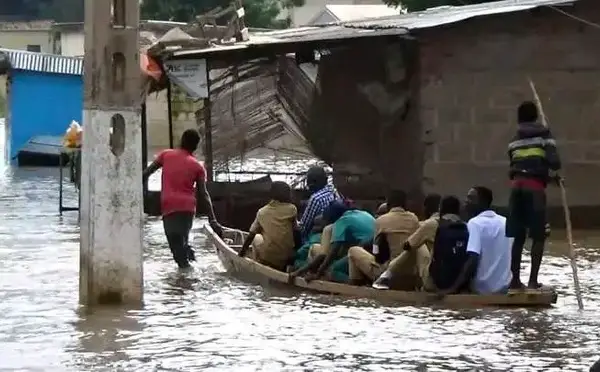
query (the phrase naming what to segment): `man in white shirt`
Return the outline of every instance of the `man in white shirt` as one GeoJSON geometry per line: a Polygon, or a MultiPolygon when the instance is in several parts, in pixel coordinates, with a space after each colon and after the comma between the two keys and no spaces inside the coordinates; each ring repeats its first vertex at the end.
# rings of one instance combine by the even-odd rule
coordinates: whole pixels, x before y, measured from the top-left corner
{"type": "Polygon", "coordinates": [[[486,187],[478,186],[468,191],[466,207],[471,218],[467,224],[469,235],[467,246],[467,260],[455,284],[442,294],[454,293],[467,281],[471,281],[470,287],[473,292],[484,295],[498,293],[505,293],[508,289],[512,280],[511,263],[511,255],[512,239],[505,236],[506,218],[495,213],[491,208],[493,197],[492,191],[486,187]]]}
{"type": "Polygon", "coordinates": [[[497,214],[490,209],[493,199],[492,191],[484,187],[475,187],[469,191],[467,198],[467,205],[472,207],[475,212],[480,212],[468,222],[469,238],[467,251],[479,255],[477,269],[470,288],[476,293],[483,294],[503,293],[507,291],[512,280],[511,261],[512,238],[507,238],[505,232],[506,218],[497,214]]]}

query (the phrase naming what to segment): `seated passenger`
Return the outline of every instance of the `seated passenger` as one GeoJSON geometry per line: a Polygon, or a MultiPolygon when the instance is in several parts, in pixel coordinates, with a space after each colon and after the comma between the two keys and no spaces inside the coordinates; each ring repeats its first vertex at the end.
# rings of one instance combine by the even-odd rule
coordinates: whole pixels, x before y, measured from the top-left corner
{"type": "Polygon", "coordinates": [[[440,210],[440,216],[439,223],[434,240],[433,249],[431,253],[431,261],[427,270],[422,278],[425,290],[430,291],[445,291],[449,290],[453,293],[457,293],[464,290],[468,290],[468,285],[460,285],[454,289],[454,286],[467,259],[467,244],[469,237],[469,231],[465,222],[457,218],[460,212],[460,201],[453,196],[449,196],[442,199],[440,210]]]}
{"type": "Polygon", "coordinates": [[[468,223],[469,237],[467,247],[468,258],[454,284],[442,294],[455,293],[468,282],[472,291],[478,294],[486,294],[507,293],[512,279],[511,262],[512,239],[505,236],[506,218],[495,213],[491,208],[493,197],[492,191],[486,187],[478,186],[470,190],[467,197],[467,210],[471,218],[468,223]]]}
{"type": "Polygon", "coordinates": [[[369,243],[373,238],[375,230],[375,219],[370,213],[351,207],[344,201],[336,200],[326,209],[323,218],[327,225],[323,230],[320,244],[313,244],[309,251],[309,263],[302,268],[290,274],[290,282],[296,277],[306,273],[305,280],[309,281],[320,278],[327,274],[326,279],[339,282],[348,282],[348,263],[347,252],[348,248],[354,245],[361,245],[369,243]]]}
{"type": "Polygon", "coordinates": [[[439,217],[439,211],[441,200],[441,195],[434,193],[430,193],[425,197],[424,202],[424,220],[434,217],[439,217]]]}
{"type": "Polygon", "coordinates": [[[291,271],[297,270],[303,267],[308,263],[309,253],[310,249],[313,244],[319,244],[321,241],[321,237],[324,226],[323,215],[318,215],[314,220],[311,233],[306,241],[296,252],[294,258],[294,263],[292,268],[291,266],[291,271]]]}
{"type": "Polygon", "coordinates": [[[389,208],[388,207],[387,202],[383,202],[385,203],[380,204],[377,209],[375,213],[375,218],[380,217],[380,216],[389,212],[389,208]]]}
{"type": "Polygon", "coordinates": [[[291,203],[291,188],[286,182],[277,181],[272,183],[270,194],[271,198],[270,202],[259,210],[240,251],[238,256],[244,256],[252,244],[252,258],[258,262],[279,270],[284,271],[288,262],[293,258],[295,252],[294,231],[297,227],[297,210],[295,205],[291,203]]]}
{"type": "MultiPolygon", "coordinates": [[[[386,271],[374,282],[373,287],[379,289],[389,289],[392,282],[398,282],[397,278],[414,273],[416,269],[420,284],[425,290],[435,290],[433,280],[429,280],[430,276],[430,265],[433,252],[455,251],[454,246],[457,240],[464,239],[464,246],[469,233],[458,215],[460,211],[460,202],[456,197],[448,196],[441,200],[439,213],[433,213],[430,218],[422,222],[419,227],[404,243],[404,252],[391,262],[386,271]],[[438,242],[437,237],[441,235],[443,239],[438,242]],[[444,228],[440,231],[439,226],[444,228]]],[[[403,285],[401,289],[408,289],[403,285]]]]}
{"type": "Polygon", "coordinates": [[[305,242],[310,234],[316,217],[323,214],[324,211],[330,203],[339,198],[339,195],[335,188],[332,184],[328,184],[328,177],[324,168],[319,166],[313,166],[307,171],[306,178],[306,184],[308,189],[311,194],[308,200],[300,221],[300,235],[303,242],[305,242]]]}
{"type": "Polygon", "coordinates": [[[371,282],[379,276],[385,268],[390,260],[395,258],[403,252],[404,243],[409,236],[416,231],[419,226],[418,218],[414,213],[406,211],[406,194],[402,191],[392,191],[387,199],[387,205],[390,211],[377,218],[375,223],[376,229],[376,237],[371,249],[369,250],[364,247],[356,246],[351,247],[348,252],[349,266],[349,275],[351,283],[356,284],[360,284],[366,281],[371,282]]]}

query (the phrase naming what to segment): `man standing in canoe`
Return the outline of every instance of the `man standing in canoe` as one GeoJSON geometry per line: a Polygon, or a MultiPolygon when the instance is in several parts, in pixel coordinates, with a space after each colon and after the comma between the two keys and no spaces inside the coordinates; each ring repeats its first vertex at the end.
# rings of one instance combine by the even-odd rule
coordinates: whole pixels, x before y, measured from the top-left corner
{"type": "Polygon", "coordinates": [[[301,218],[300,223],[301,238],[303,242],[306,241],[311,233],[315,218],[320,215],[322,215],[326,208],[335,200],[340,198],[338,193],[333,185],[328,183],[328,178],[324,168],[319,166],[312,166],[307,172],[306,179],[307,187],[311,195],[301,218]]]}
{"type": "Polygon", "coordinates": [[[214,212],[211,199],[206,187],[206,171],[203,165],[197,161],[193,154],[197,149],[200,139],[198,132],[192,129],[188,129],[182,134],[180,148],[163,150],[148,168],[144,170],[143,176],[145,180],[158,169],[162,168],[161,188],[161,211],[163,218],[163,226],[168,243],[174,259],[180,269],[190,268],[190,261],[194,260],[193,252],[188,243],[188,239],[196,209],[196,184],[208,215],[209,222],[217,234],[222,235],[222,229],[217,222],[214,212]]]}
{"type": "Polygon", "coordinates": [[[506,232],[508,237],[514,238],[512,249],[512,279],[511,288],[525,288],[520,279],[521,259],[524,245],[528,234],[532,240],[531,255],[531,269],[528,288],[539,288],[538,276],[543,254],[546,235],[546,195],[545,190],[549,180],[561,180],[557,174],[551,176],[550,172],[558,172],[561,168],[561,163],[552,134],[548,128],[538,122],[538,110],[535,103],[528,101],[521,104],[518,109],[518,126],[517,133],[508,147],[511,187],[506,232]]]}

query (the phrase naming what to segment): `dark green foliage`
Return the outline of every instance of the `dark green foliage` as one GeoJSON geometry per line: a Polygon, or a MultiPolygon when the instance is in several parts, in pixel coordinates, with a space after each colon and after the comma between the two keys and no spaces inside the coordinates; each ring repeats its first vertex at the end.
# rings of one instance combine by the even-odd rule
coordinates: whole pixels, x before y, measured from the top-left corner
{"type": "MultiPolygon", "coordinates": [[[[51,19],[57,22],[82,22],[84,17],[84,0],[7,0],[0,2],[0,16],[9,16],[15,19],[25,20],[44,19],[51,19]]],[[[209,11],[219,6],[224,7],[229,6],[230,2],[226,0],[144,0],[141,9],[141,19],[166,20],[185,22],[193,20],[195,16],[209,11]]],[[[246,23],[248,27],[271,28],[278,28],[288,26],[287,20],[275,20],[280,13],[281,9],[293,6],[301,6],[305,0],[247,0],[243,2],[246,12],[246,23]]]]}
{"type": "MultiPolygon", "coordinates": [[[[222,0],[205,0],[200,2],[196,0],[144,0],[141,11],[142,11],[142,19],[168,20],[184,22],[190,22],[196,15],[200,15],[220,6],[224,8],[229,6],[230,2],[222,0]]],[[[303,4],[304,0],[247,0],[243,2],[246,14],[245,20],[247,26],[251,27],[266,28],[276,28],[285,27],[288,23],[284,20],[275,20],[282,8],[288,7],[292,5],[299,5],[303,4]]]]}
{"type": "Polygon", "coordinates": [[[84,13],[84,0],[23,0],[13,1],[0,1],[0,16],[9,16],[15,19],[22,20],[50,19],[59,22],[79,22],[83,21],[84,13]]]}

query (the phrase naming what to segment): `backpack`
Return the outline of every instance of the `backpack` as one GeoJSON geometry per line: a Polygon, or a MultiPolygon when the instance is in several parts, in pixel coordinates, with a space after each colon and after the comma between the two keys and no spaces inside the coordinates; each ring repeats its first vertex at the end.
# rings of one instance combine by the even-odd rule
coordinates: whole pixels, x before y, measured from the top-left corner
{"type": "Polygon", "coordinates": [[[436,232],[433,248],[432,257],[432,261],[429,268],[430,275],[437,288],[443,290],[450,288],[455,282],[459,275],[467,259],[467,246],[469,235],[467,225],[462,221],[453,221],[446,219],[440,218],[439,222],[439,226],[436,232]]]}
{"type": "Polygon", "coordinates": [[[376,262],[381,265],[389,261],[391,257],[391,252],[387,238],[385,233],[381,233],[372,240],[368,242],[361,244],[360,246],[375,257],[376,262]]]}
{"type": "Polygon", "coordinates": [[[376,262],[381,265],[387,262],[391,259],[391,252],[388,239],[384,232],[376,237],[374,243],[371,249],[371,253],[375,256],[376,262]]]}

